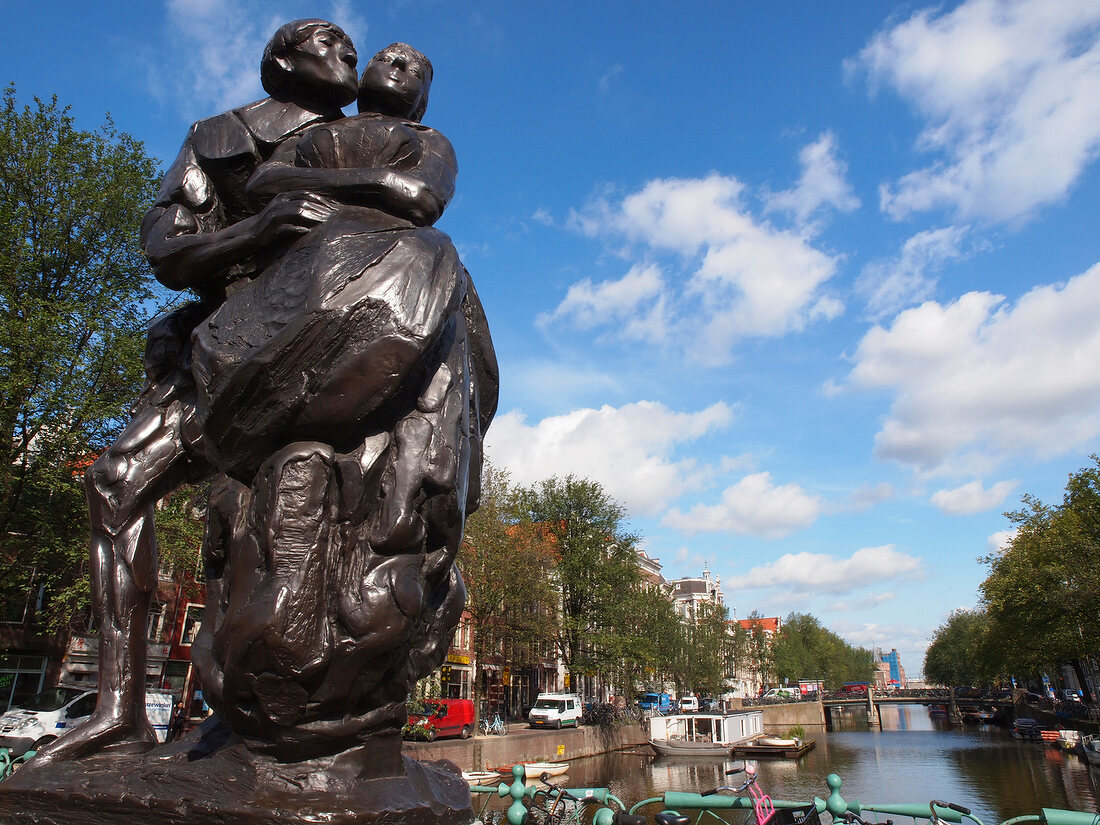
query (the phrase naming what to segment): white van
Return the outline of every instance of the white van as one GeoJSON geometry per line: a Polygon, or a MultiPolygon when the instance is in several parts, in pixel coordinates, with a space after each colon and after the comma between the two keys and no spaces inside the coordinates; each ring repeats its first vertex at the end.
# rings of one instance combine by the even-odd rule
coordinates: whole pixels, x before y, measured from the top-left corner
{"type": "Polygon", "coordinates": [[[693,695],[689,695],[682,697],[679,701],[679,709],[681,713],[695,713],[699,712],[700,708],[699,702],[697,697],[693,695]]]}
{"type": "MultiPolygon", "coordinates": [[[[85,722],[96,707],[97,691],[68,686],[57,686],[29,698],[0,717],[0,747],[10,748],[12,757],[20,756],[29,750],[36,750],[55,739],[64,732],[85,722]]],[[[164,742],[173,706],[171,693],[148,690],[146,700],[146,708],[149,720],[154,728],[158,741],[164,742]]]]}
{"type": "Polygon", "coordinates": [[[572,725],[579,728],[582,712],[582,704],[580,698],[575,694],[553,693],[540,693],[529,714],[528,720],[531,727],[549,726],[559,729],[564,725],[572,725]]]}

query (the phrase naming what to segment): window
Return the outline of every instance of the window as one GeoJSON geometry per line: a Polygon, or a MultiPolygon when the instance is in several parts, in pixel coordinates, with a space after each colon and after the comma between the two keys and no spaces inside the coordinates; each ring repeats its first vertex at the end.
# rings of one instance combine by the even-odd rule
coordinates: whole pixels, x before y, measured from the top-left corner
{"type": "Polygon", "coordinates": [[[200,630],[204,614],[204,605],[192,604],[188,604],[186,608],[184,624],[180,644],[184,646],[189,646],[193,644],[200,630]]]}
{"type": "Polygon", "coordinates": [[[91,693],[72,703],[66,711],[67,718],[74,719],[90,715],[95,708],[97,697],[97,693],[91,693]]]}
{"type": "Polygon", "coordinates": [[[150,605],[147,626],[147,641],[154,643],[160,642],[164,618],[164,606],[158,602],[154,602],[150,605]]]}
{"type": "Polygon", "coordinates": [[[10,707],[19,705],[42,690],[47,661],[45,657],[20,655],[0,655],[0,710],[6,711],[10,707]]]}

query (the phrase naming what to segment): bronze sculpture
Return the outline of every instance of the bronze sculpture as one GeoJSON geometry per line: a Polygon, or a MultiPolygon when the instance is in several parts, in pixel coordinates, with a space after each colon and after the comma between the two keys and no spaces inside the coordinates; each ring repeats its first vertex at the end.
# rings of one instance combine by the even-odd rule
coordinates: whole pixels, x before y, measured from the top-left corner
{"type": "MultiPolygon", "coordinates": [[[[339,109],[356,95],[354,46],[337,26],[317,19],[282,26],[266,48],[261,72],[269,98],[194,125],[142,227],[142,238],[160,281],[173,288],[191,287],[201,299],[153,322],[145,361],[149,380],[128,427],[88,472],[94,611],[101,630],[100,702],[90,722],[54,742],[32,761],[33,773],[100,751],[138,752],[154,744],[144,712],[144,622],[157,569],[152,509],[157,499],[184,481],[214,476],[203,549],[207,578],[207,613],[192,653],[207,699],[222,719],[188,745],[189,761],[225,752],[222,769],[285,779],[278,765],[316,761],[318,794],[371,778],[409,779],[423,796],[424,776],[401,758],[399,735],[408,687],[441,663],[463,608],[465,592],[455,562],[465,516],[478,505],[482,436],[496,408],[497,367],[481,303],[448,237],[432,227],[452,195],[457,167],[449,141],[421,123],[433,70],[427,57],[400,43],[375,54],[358,85],[359,115],[344,119],[339,109]]],[[[435,780],[452,814],[463,798],[445,778],[435,780]]]]}

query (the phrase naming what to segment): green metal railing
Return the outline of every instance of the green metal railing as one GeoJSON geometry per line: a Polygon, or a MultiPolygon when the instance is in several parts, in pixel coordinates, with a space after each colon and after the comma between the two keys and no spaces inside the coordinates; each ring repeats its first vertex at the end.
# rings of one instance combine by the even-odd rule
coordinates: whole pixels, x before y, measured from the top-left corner
{"type": "Polygon", "coordinates": [[[15,769],[35,755],[36,752],[32,750],[26,752],[18,757],[12,757],[10,748],[5,747],[0,747],[0,781],[5,779],[13,773],[15,769]]]}
{"type": "MultiPolygon", "coordinates": [[[[807,809],[812,805],[818,814],[829,813],[835,822],[842,822],[847,815],[882,814],[956,825],[967,819],[975,825],[983,825],[982,821],[964,808],[934,801],[930,803],[863,803],[858,800],[846,801],[841,794],[842,780],[836,773],[825,777],[830,793],[826,799],[815,797],[812,802],[770,799],[775,809],[807,809]]],[[[725,823],[717,812],[753,809],[753,799],[747,796],[739,796],[668,791],[660,796],[645,799],[630,807],[629,814],[635,815],[646,807],[660,805],[663,812],[683,814],[697,811],[696,825],[707,817],[725,823]]],[[[504,814],[508,825],[525,825],[528,813],[526,803],[540,793],[554,793],[547,788],[524,783],[525,769],[521,764],[512,767],[513,782],[490,786],[473,786],[471,793],[486,795],[477,818],[482,821],[492,795],[513,800],[504,814]]],[[[1040,813],[1015,817],[1005,821],[1000,825],[1100,825],[1100,814],[1058,809],[1042,808],[1040,813]]],[[[591,800],[601,806],[592,816],[592,825],[613,825],[615,810],[626,811],[626,806],[606,788],[567,788],[565,792],[582,800],[591,800]]]]}

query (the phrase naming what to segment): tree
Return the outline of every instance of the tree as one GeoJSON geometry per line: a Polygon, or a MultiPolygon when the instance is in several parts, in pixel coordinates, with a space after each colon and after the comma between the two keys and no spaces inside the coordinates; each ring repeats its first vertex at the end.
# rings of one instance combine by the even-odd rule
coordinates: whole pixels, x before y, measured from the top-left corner
{"type": "Polygon", "coordinates": [[[548,530],[523,519],[518,494],[505,472],[486,462],[483,470],[480,508],[467,521],[459,562],[467,587],[466,609],[469,614],[473,633],[473,649],[479,670],[474,675],[473,697],[477,706],[481,686],[480,671],[489,656],[499,653],[514,665],[522,665],[552,639],[553,616],[557,607],[552,584],[556,552],[548,530]]]}
{"type": "MultiPolygon", "coordinates": [[[[73,584],[86,554],[86,522],[81,484],[83,468],[115,435],[126,417],[126,407],[142,387],[141,350],[154,286],[137,237],[141,220],[157,191],[156,166],[140,142],[106,124],[94,132],[77,130],[67,108],[35,98],[33,106],[17,106],[15,86],[7,87],[0,108],[0,546],[7,570],[20,572],[0,584],[0,598],[7,613],[26,596],[26,586],[33,583],[58,592],[73,584]]],[[[64,603],[56,604],[57,616],[65,613],[64,603]]]]}
{"type": "Polygon", "coordinates": [[[626,511],[606,493],[599,483],[569,475],[563,479],[554,477],[522,492],[521,502],[526,520],[546,527],[558,555],[557,582],[560,594],[560,626],[557,630],[556,643],[563,662],[572,673],[614,672],[622,667],[622,634],[634,625],[633,598],[641,581],[635,550],[637,537],[625,529],[626,511]]]}
{"type": "Polygon", "coordinates": [[[949,614],[947,621],[936,630],[925,655],[924,666],[925,677],[933,682],[949,687],[964,685],[982,685],[990,682],[995,672],[990,667],[988,642],[990,626],[987,614],[982,610],[972,611],[960,609],[949,614]]]}
{"type": "Polygon", "coordinates": [[[818,619],[809,614],[791,613],[784,621],[782,629],[774,641],[773,654],[777,679],[793,682],[806,678],[824,678],[826,689],[833,690],[848,682],[870,682],[874,669],[872,653],[865,648],[852,646],[835,633],[822,626],[818,619]]]}
{"type": "Polygon", "coordinates": [[[984,557],[990,572],[980,587],[983,605],[989,617],[992,648],[998,652],[1000,671],[1032,676],[1054,669],[1059,663],[1071,663],[1097,652],[1095,640],[1100,632],[1100,458],[1092,456],[1093,464],[1069,476],[1062,504],[1051,507],[1026,494],[1021,509],[1005,514],[1016,527],[1016,533],[1003,550],[984,557]]]}

